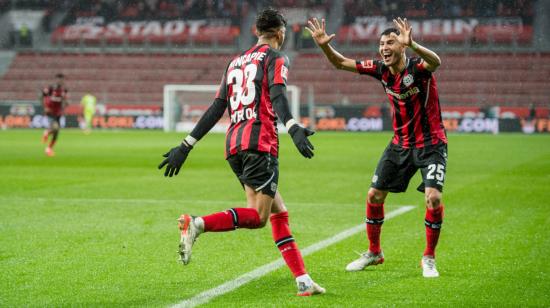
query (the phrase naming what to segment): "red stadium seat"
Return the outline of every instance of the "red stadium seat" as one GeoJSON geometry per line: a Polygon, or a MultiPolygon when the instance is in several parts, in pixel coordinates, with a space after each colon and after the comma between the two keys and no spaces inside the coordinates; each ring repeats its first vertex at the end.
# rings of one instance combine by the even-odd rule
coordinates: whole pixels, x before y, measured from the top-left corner
{"type": "MultiPolygon", "coordinates": [[[[527,104],[531,102],[547,102],[550,95],[550,88],[545,85],[550,78],[550,69],[533,69],[533,56],[537,59],[537,67],[545,67],[550,68],[550,56],[543,54],[483,54],[463,55],[451,54],[442,56],[443,64],[435,74],[439,87],[440,99],[443,104],[461,105],[504,105],[527,104]]],[[[367,103],[371,101],[386,103],[385,95],[379,83],[367,76],[361,76],[334,70],[323,55],[310,55],[301,55],[293,61],[293,69],[289,77],[290,82],[305,88],[310,85],[314,87],[316,102],[328,104],[341,101],[345,96],[352,103],[367,103]]],[[[363,55],[347,55],[348,57],[362,59],[363,55]]],[[[302,91],[302,100],[307,101],[306,91],[302,91]]]]}
{"type": "Polygon", "coordinates": [[[531,43],[533,36],[533,26],[523,25],[516,26],[512,25],[499,27],[487,25],[480,25],[475,28],[474,32],[474,36],[477,42],[487,43],[488,42],[492,42],[504,44],[517,43],[531,43]]]}
{"type": "MultiPolygon", "coordinates": [[[[218,84],[228,60],[228,55],[204,54],[193,55],[143,54],[66,54],[44,53],[18,53],[0,83],[0,100],[37,100],[39,91],[53,81],[55,73],[62,72],[67,76],[67,86],[70,92],[71,102],[76,103],[85,92],[95,93],[99,99],[114,104],[162,104],[162,88],[166,84],[218,84]]],[[[442,55],[443,64],[435,74],[439,86],[440,100],[444,106],[484,106],[488,105],[519,106],[531,103],[543,104],[549,101],[550,89],[547,85],[550,78],[550,54],[496,54],[452,54],[442,55]]],[[[300,54],[292,60],[288,83],[302,87],[302,102],[307,102],[308,87],[313,87],[316,102],[320,104],[347,103],[354,104],[387,104],[387,98],[379,82],[367,76],[335,70],[322,54],[300,54]]],[[[371,51],[367,54],[346,55],[352,58],[363,59],[374,55],[371,51]]]]}

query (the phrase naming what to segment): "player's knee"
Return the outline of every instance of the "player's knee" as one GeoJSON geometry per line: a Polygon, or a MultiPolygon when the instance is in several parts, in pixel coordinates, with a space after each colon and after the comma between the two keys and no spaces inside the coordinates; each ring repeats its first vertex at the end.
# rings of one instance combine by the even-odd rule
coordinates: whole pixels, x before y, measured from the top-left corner
{"type": "Polygon", "coordinates": [[[269,215],[265,216],[264,215],[260,215],[260,219],[259,223],[258,228],[264,228],[267,223],[267,222],[269,219],[269,215]]]}
{"type": "Polygon", "coordinates": [[[441,203],[442,193],[435,189],[430,189],[428,192],[427,190],[425,195],[426,201],[426,203],[427,207],[432,208],[438,208],[441,203]]]}
{"type": "Polygon", "coordinates": [[[385,198],[385,196],[384,192],[381,191],[373,188],[370,188],[368,192],[368,202],[374,204],[383,203],[385,198]]]}
{"type": "Polygon", "coordinates": [[[258,214],[259,218],[259,222],[257,226],[257,228],[261,228],[265,227],[266,224],[269,219],[270,215],[269,211],[262,208],[260,208],[260,210],[257,209],[258,214]]]}

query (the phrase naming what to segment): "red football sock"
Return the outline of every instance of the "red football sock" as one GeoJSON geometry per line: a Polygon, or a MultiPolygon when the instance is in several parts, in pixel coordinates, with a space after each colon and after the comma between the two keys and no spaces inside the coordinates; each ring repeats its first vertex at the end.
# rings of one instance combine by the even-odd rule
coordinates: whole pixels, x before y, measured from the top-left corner
{"type": "Polygon", "coordinates": [[[424,252],[424,256],[428,255],[435,257],[435,249],[437,245],[443,220],[443,216],[444,208],[442,203],[439,207],[434,209],[430,208],[426,208],[425,223],[426,237],[427,243],[426,248],[424,252]]]}
{"type": "Polygon", "coordinates": [[[234,230],[237,228],[243,228],[254,229],[260,227],[260,218],[256,209],[250,208],[233,208],[226,211],[213,214],[201,217],[204,221],[204,232],[220,232],[234,230]]]}
{"type": "Polygon", "coordinates": [[[301,253],[291,234],[291,232],[288,221],[288,212],[281,212],[283,213],[273,214],[269,217],[272,225],[272,236],[286,263],[295,278],[307,273],[305,267],[301,253]]]}
{"type": "Polygon", "coordinates": [[[372,204],[367,202],[366,217],[366,228],[367,234],[369,241],[369,251],[375,254],[381,253],[380,242],[380,238],[381,228],[384,221],[384,203],[376,204],[372,204]]]}
{"type": "Polygon", "coordinates": [[[49,147],[52,148],[53,148],[54,144],[55,146],[56,140],[55,138],[51,140],[49,144],[49,147]]]}

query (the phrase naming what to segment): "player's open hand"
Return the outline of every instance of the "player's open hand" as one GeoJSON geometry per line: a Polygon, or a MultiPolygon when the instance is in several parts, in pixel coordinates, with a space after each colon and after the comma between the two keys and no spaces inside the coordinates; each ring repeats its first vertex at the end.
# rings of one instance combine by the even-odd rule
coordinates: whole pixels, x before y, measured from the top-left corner
{"type": "Polygon", "coordinates": [[[167,176],[173,177],[171,176],[176,175],[179,173],[181,167],[185,161],[188,155],[192,148],[192,146],[187,144],[184,141],[181,145],[173,148],[168,152],[163,155],[165,158],[158,167],[158,169],[162,169],[165,165],[166,167],[164,174],[165,178],[167,176]]]}
{"type": "Polygon", "coordinates": [[[398,18],[393,20],[393,22],[397,29],[399,30],[400,34],[398,37],[393,31],[390,35],[400,43],[408,47],[412,45],[413,40],[412,39],[412,28],[406,18],[402,19],[399,16],[398,18]]]}
{"type": "Polygon", "coordinates": [[[317,18],[313,18],[309,20],[308,19],[308,24],[305,28],[309,31],[317,45],[322,46],[328,44],[335,36],[335,34],[331,34],[330,36],[326,33],[325,26],[325,19],[322,19],[322,20],[321,24],[317,18]]]}
{"type": "Polygon", "coordinates": [[[288,131],[292,138],[295,145],[299,151],[304,157],[308,158],[312,158],[314,155],[313,151],[314,147],[309,140],[308,137],[314,134],[314,131],[303,127],[295,123],[288,131]]]}

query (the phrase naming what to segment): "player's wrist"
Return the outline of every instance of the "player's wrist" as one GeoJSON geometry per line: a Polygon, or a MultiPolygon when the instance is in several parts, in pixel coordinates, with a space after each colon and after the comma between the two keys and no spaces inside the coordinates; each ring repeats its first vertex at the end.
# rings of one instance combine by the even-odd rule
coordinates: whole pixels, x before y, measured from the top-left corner
{"type": "Polygon", "coordinates": [[[322,48],[324,48],[328,47],[328,46],[330,42],[328,41],[327,41],[323,43],[322,43],[318,41],[316,41],[317,45],[322,48]]]}
{"type": "Polygon", "coordinates": [[[412,48],[410,49],[416,52],[418,50],[419,46],[415,41],[411,41],[411,43],[409,47],[412,48]]]}
{"type": "Polygon", "coordinates": [[[186,148],[190,150],[191,150],[198,140],[189,135],[186,137],[185,137],[181,144],[181,146],[186,148]]]}
{"type": "Polygon", "coordinates": [[[286,126],[287,131],[290,131],[290,128],[293,126],[298,124],[295,119],[292,119],[288,120],[285,124],[285,128],[286,126]]]}
{"type": "Polygon", "coordinates": [[[198,140],[190,135],[189,135],[185,137],[183,141],[187,143],[188,145],[193,146],[195,145],[198,140]]]}

